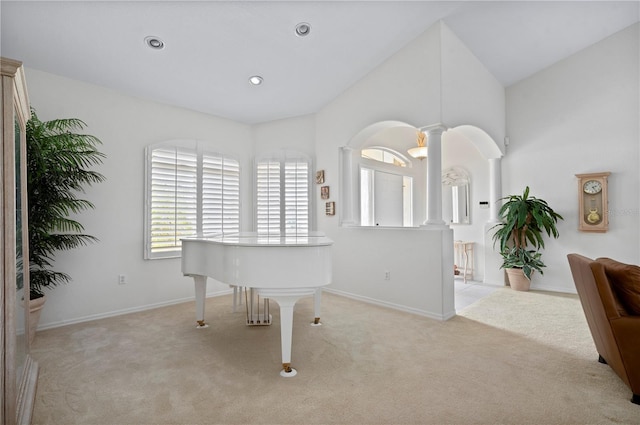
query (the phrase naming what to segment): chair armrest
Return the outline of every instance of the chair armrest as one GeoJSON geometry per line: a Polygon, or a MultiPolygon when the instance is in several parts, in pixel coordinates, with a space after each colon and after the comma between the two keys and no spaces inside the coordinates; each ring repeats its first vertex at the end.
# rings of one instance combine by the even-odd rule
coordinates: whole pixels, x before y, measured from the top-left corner
{"type": "MultiPolygon", "coordinates": [[[[640,316],[621,316],[610,320],[611,327],[618,342],[619,343],[623,341],[628,341],[637,347],[639,354],[640,352],[640,316]]],[[[637,359],[640,361],[640,354],[637,359]]]]}
{"type": "Polygon", "coordinates": [[[627,315],[624,309],[617,300],[609,281],[606,275],[604,265],[598,262],[591,262],[590,266],[601,302],[604,308],[606,316],[610,321],[627,315]]]}
{"type": "Polygon", "coordinates": [[[610,320],[611,328],[613,333],[629,380],[630,386],[634,394],[640,394],[640,316],[624,316],[610,320]]]}

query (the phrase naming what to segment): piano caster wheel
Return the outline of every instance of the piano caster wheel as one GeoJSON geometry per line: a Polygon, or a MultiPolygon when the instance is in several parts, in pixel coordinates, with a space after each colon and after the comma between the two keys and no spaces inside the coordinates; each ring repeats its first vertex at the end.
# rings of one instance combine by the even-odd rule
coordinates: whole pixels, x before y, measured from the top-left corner
{"type": "Polygon", "coordinates": [[[207,328],[210,326],[203,321],[205,320],[199,320],[198,319],[196,328],[198,329],[207,328]]]}
{"type": "Polygon", "coordinates": [[[295,369],[291,368],[289,363],[285,363],[284,365],[283,363],[283,370],[280,371],[280,376],[285,377],[292,377],[296,376],[297,372],[295,369]]]}
{"type": "Polygon", "coordinates": [[[311,326],[322,326],[322,323],[320,323],[320,319],[321,318],[317,317],[313,319],[315,320],[311,323],[311,326]]]}

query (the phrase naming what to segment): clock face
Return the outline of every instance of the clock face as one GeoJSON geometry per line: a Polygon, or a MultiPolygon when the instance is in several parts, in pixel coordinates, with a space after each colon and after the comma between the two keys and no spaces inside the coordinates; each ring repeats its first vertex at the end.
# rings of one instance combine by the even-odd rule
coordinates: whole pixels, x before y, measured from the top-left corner
{"type": "Polygon", "coordinates": [[[595,194],[599,193],[602,189],[602,183],[596,180],[589,180],[584,183],[583,188],[584,192],[588,194],[595,194]]]}

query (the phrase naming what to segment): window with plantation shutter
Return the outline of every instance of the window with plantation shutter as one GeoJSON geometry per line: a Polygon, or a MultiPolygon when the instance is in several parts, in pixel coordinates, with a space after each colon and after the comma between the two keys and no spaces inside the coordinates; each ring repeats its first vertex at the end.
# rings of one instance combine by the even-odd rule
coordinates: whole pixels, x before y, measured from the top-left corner
{"type": "Polygon", "coordinates": [[[301,233],[308,232],[309,228],[309,166],[308,162],[294,161],[284,163],[284,196],[285,202],[284,209],[285,233],[301,233]]]}
{"type": "Polygon", "coordinates": [[[205,234],[227,232],[238,232],[240,227],[240,170],[238,161],[220,154],[206,151],[196,142],[172,142],[152,146],[147,149],[147,189],[145,227],[145,258],[163,258],[180,256],[182,238],[205,234]]]}
{"type": "Polygon", "coordinates": [[[280,172],[280,163],[272,161],[265,161],[257,163],[257,197],[256,204],[257,210],[256,217],[257,215],[256,229],[258,233],[267,234],[276,234],[280,232],[281,214],[281,190],[280,183],[281,179],[280,172]]]}
{"type": "Polygon", "coordinates": [[[261,234],[303,234],[309,232],[310,226],[310,161],[301,155],[294,157],[261,159],[256,162],[256,231],[261,234]]]}

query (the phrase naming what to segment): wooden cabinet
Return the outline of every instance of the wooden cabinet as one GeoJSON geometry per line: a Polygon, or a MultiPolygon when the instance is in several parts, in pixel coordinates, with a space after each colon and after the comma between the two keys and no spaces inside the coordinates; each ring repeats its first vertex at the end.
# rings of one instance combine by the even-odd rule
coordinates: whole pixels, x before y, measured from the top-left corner
{"type": "Polygon", "coordinates": [[[9,425],[30,423],[36,387],[38,370],[37,363],[30,357],[28,332],[29,316],[28,310],[29,296],[27,205],[26,178],[26,145],[25,126],[30,115],[30,111],[23,68],[20,62],[0,57],[1,71],[1,86],[2,148],[0,152],[2,181],[0,208],[1,236],[3,247],[3,262],[0,272],[2,276],[3,286],[0,292],[0,315],[2,315],[2,326],[0,342],[2,349],[2,376],[0,383],[2,394],[0,401],[0,423],[9,425]]]}

